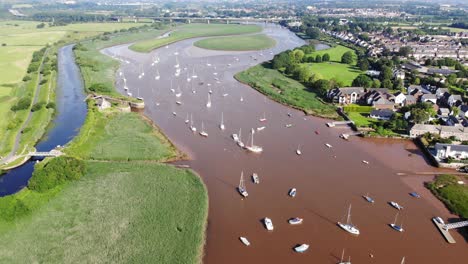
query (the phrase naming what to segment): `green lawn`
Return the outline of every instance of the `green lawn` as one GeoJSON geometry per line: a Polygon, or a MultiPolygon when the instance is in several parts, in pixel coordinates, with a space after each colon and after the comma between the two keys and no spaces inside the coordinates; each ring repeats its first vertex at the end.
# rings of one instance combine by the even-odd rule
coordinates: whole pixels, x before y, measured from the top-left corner
{"type": "Polygon", "coordinates": [[[314,73],[318,74],[317,79],[325,79],[329,80],[334,79],[339,82],[344,86],[351,86],[354,79],[359,75],[364,73],[356,67],[351,65],[338,63],[334,62],[324,62],[320,63],[306,63],[307,66],[312,68],[314,73]]]}
{"type": "Polygon", "coordinates": [[[138,42],[129,47],[131,49],[140,52],[149,52],[154,49],[179,41],[191,38],[200,37],[236,35],[243,34],[261,32],[262,28],[256,25],[223,24],[187,24],[174,29],[169,36],[162,38],[157,38],[138,42]]]}
{"type": "Polygon", "coordinates": [[[313,53],[306,55],[306,57],[314,57],[314,58],[318,55],[323,56],[323,54],[328,53],[330,56],[330,61],[339,62],[341,62],[341,58],[344,53],[348,51],[351,51],[354,55],[354,63],[358,62],[357,61],[357,56],[354,50],[351,49],[340,45],[336,45],[338,46],[331,47],[331,48],[313,52],[313,53]]]}
{"type": "Polygon", "coordinates": [[[276,44],[275,40],[263,34],[257,34],[255,35],[237,36],[221,37],[209,38],[197,41],[193,45],[201,48],[215,50],[241,51],[256,50],[262,50],[267,49],[272,47],[276,44]]]}
{"type": "Polygon", "coordinates": [[[108,112],[103,113],[98,111],[93,107],[89,109],[89,111],[85,124],[82,128],[82,132],[72,143],[66,152],[70,154],[84,159],[125,161],[132,160],[170,160],[175,158],[177,152],[172,144],[166,138],[155,132],[152,126],[141,118],[138,114],[134,113],[108,112]],[[96,140],[100,144],[95,144],[96,140]]]}
{"type": "Polygon", "coordinates": [[[459,180],[457,176],[449,175],[441,175],[436,178],[436,180],[426,185],[437,197],[443,201],[450,211],[464,218],[468,218],[468,186],[458,184],[457,181],[459,180]]]}
{"type": "Polygon", "coordinates": [[[20,218],[15,223],[0,221],[0,263],[200,263],[208,204],[206,189],[199,178],[190,171],[177,169],[167,165],[143,163],[99,163],[87,162],[87,173],[83,178],[53,191],[58,193],[53,197],[42,194],[24,192],[23,196],[30,197],[29,201],[33,204],[32,198],[47,198],[51,200],[27,217],[20,218]]]}
{"type": "Polygon", "coordinates": [[[375,120],[369,117],[368,118],[368,114],[366,114],[355,112],[350,112],[346,114],[348,115],[348,117],[353,121],[357,127],[370,127],[370,126],[375,120]]]}
{"type": "Polygon", "coordinates": [[[240,81],[249,85],[266,95],[279,102],[302,110],[309,114],[313,114],[319,116],[336,119],[338,115],[334,106],[323,102],[316,93],[308,89],[300,83],[292,79],[285,76],[276,70],[266,68],[262,65],[257,65],[245,71],[236,74],[235,78],[240,81]]]}

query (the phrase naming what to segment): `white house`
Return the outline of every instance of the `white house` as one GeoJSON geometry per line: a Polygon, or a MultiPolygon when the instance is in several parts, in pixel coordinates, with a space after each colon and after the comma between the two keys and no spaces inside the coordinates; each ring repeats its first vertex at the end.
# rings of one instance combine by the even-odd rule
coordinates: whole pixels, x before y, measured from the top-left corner
{"type": "Polygon", "coordinates": [[[406,99],[406,95],[402,94],[404,93],[399,92],[395,94],[394,100],[395,104],[400,105],[400,106],[404,105],[404,103],[406,99]]]}
{"type": "Polygon", "coordinates": [[[451,158],[459,160],[468,158],[468,145],[460,145],[446,144],[436,143],[435,148],[436,154],[436,158],[441,159],[451,158]]]}

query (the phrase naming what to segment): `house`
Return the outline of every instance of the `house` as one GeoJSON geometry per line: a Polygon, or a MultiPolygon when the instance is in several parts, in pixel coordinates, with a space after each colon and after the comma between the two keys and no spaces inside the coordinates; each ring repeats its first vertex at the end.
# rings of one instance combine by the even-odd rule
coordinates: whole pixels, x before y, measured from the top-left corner
{"type": "Polygon", "coordinates": [[[434,104],[436,104],[437,100],[437,98],[435,94],[423,94],[420,99],[421,102],[430,102],[434,104]]]}
{"type": "Polygon", "coordinates": [[[463,141],[468,140],[468,129],[462,126],[452,126],[430,125],[420,124],[416,124],[409,130],[410,137],[417,137],[427,133],[438,135],[442,138],[447,138],[454,137],[459,140],[463,141]]]}
{"type": "Polygon", "coordinates": [[[99,110],[103,110],[111,107],[111,103],[103,97],[99,97],[95,98],[96,100],[96,106],[97,106],[99,110]]]}
{"type": "Polygon", "coordinates": [[[438,113],[440,117],[448,117],[450,113],[450,109],[446,108],[439,108],[439,109],[438,113]]]}
{"type": "Polygon", "coordinates": [[[450,95],[447,100],[447,104],[452,107],[454,106],[458,106],[462,104],[463,103],[461,95],[450,95]]]}
{"type": "Polygon", "coordinates": [[[394,101],[396,105],[403,106],[405,101],[406,101],[406,95],[401,92],[397,92],[394,96],[394,101]]]}
{"type": "Polygon", "coordinates": [[[390,120],[394,114],[393,110],[385,109],[379,110],[375,109],[371,111],[370,116],[372,118],[382,120],[390,120]]]}
{"type": "Polygon", "coordinates": [[[360,87],[346,87],[344,88],[337,88],[329,90],[327,94],[327,98],[329,98],[332,102],[342,104],[353,104],[358,102],[364,92],[364,88],[360,87]]]}
{"type": "Polygon", "coordinates": [[[459,111],[458,115],[461,117],[468,117],[468,105],[461,105],[458,107],[459,111]]]}
{"type": "Polygon", "coordinates": [[[468,145],[460,145],[446,144],[436,143],[435,147],[436,155],[435,155],[437,159],[441,160],[449,158],[452,158],[457,160],[466,159],[468,158],[468,145]]]}
{"type": "Polygon", "coordinates": [[[439,99],[446,96],[448,94],[450,94],[448,88],[438,88],[437,90],[436,88],[435,94],[437,98],[438,99],[439,99]]]}
{"type": "Polygon", "coordinates": [[[405,104],[405,106],[408,105],[416,104],[417,100],[415,97],[416,96],[410,95],[406,95],[405,104]]]}
{"type": "Polygon", "coordinates": [[[405,78],[405,72],[403,71],[398,70],[394,70],[393,72],[393,76],[395,79],[399,79],[404,80],[405,78]]]}

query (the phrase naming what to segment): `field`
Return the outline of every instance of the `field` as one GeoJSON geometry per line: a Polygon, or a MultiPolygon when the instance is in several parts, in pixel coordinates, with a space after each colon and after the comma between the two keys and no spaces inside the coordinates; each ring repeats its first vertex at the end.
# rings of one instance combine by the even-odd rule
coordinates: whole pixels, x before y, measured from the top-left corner
{"type": "Polygon", "coordinates": [[[193,45],[201,48],[215,50],[241,51],[256,50],[262,50],[270,48],[275,46],[275,40],[263,34],[255,34],[257,35],[237,36],[221,37],[209,38],[197,41],[193,45]]]}
{"type": "Polygon", "coordinates": [[[307,63],[306,65],[312,68],[314,73],[318,75],[317,79],[328,79],[326,80],[334,79],[339,82],[344,86],[351,86],[353,81],[358,75],[363,73],[356,67],[351,65],[332,62],[323,62],[321,63],[307,63]]]}
{"type": "Polygon", "coordinates": [[[353,121],[357,127],[370,127],[374,120],[372,118],[368,117],[368,114],[366,114],[355,112],[350,112],[346,114],[349,116],[348,117],[353,121]]]}
{"type": "Polygon", "coordinates": [[[188,170],[180,170],[163,164],[101,163],[87,162],[87,175],[77,182],[70,183],[46,204],[29,217],[25,217],[14,223],[1,223],[0,244],[0,262],[5,263],[199,263],[204,237],[204,232],[207,207],[207,197],[205,189],[199,178],[188,170]]]}
{"type": "Polygon", "coordinates": [[[327,49],[316,51],[308,55],[305,56],[308,57],[315,57],[318,55],[323,56],[323,54],[328,53],[330,56],[330,61],[337,62],[341,62],[341,58],[344,53],[348,51],[351,51],[354,55],[354,65],[357,61],[357,56],[353,50],[349,48],[339,45],[327,49]]]}
{"type": "Polygon", "coordinates": [[[309,114],[336,119],[339,118],[334,106],[323,102],[316,93],[306,88],[305,86],[298,82],[285,76],[276,70],[266,68],[262,65],[258,65],[238,74],[234,77],[238,80],[251,86],[255,89],[279,102],[302,110],[309,114]]]}
{"type": "Polygon", "coordinates": [[[87,119],[78,136],[66,152],[85,159],[86,173],[79,180],[70,181],[43,192],[34,191],[27,188],[12,196],[0,198],[0,263],[199,263],[201,260],[208,206],[208,199],[205,187],[200,178],[190,170],[180,169],[157,162],[177,155],[176,151],[163,135],[153,129],[137,113],[121,113],[110,110],[106,114],[100,113],[90,103],[90,109],[87,119]],[[86,160],[97,151],[127,151],[124,155],[139,157],[144,161],[126,161],[117,153],[102,153],[107,160],[98,161],[86,160]],[[96,128],[96,121],[105,123],[96,128]],[[128,149],[129,143],[135,146],[128,149]],[[17,250],[20,244],[23,250],[17,250]]]}
{"type": "Polygon", "coordinates": [[[225,24],[188,24],[179,27],[170,33],[170,35],[166,37],[157,39],[152,39],[138,42],[129,47],[133,50],[140,52],[149,52],[154,49],[179,41],[192,38],[199,37],[219,36],[236,35],[251,33],[262,32],[262,27],[255,25],[247,25],[225,24]]]}
{"type": "Polygon", "coordinates": [[[449,210],[463,218],[468,218],[468,187],[458,184],[457,181],[459,180],[457,176],[449,175],[442,175],[437,177],[435,181],[431,182],[426,185],[440,200],[442,200],[449,210]]]}

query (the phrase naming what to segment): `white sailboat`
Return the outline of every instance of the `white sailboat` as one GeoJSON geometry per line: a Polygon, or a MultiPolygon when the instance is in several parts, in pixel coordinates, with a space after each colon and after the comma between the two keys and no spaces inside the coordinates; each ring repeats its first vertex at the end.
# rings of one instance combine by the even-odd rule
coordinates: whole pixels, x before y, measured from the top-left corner
{"type": "Polygon", "coordinates": [[[370,203],[374,203],[375,202],[373,198],[369,196],[369,193],[365,194],[367,195],[363,195],[363,198],[370,203]]]}
{"type": "Polygon", "coordinates": [[[241,95],[240,102],[243,102],[244,100],[242,96],[241,95]]]}
{"type": "Polygon", "coordinates": [[[171,78],[170,87],[170,91],[173,93],[175,93],[175,89],[173,89],[173,83],[171,78]]]}
{"type": "Polygon", "coordinates": [[[187,112],[187,116],[185,120],[185,124],[187,124],[191,121],[189,119],[189,115],[187,112]]]}
{"type": "Polygon", "coordinates": [[[251,132],[251,139],[250,146],[248,146],[245,148],[251,152],[256,153],[260,153],[264,150],[261,147],[254,145],[254,129],[252,129],[251,132]]]}
{"type": "Polygon", "coordinates": [[[338,226],[342,228],[344,230],[350,233],[355,235],[359,235],[360,233],[359,229],[351,223],[351,205],[350,203],[348,210],[346,223],[337,222],[338,226]]]}
{"type": "Polygon", "coordinates": [[[308,250],[309,246],[308,244],[302,244],[297,246],[293,249],[297,252],[300,253],[302,253],[308,250]]]}
{"type": "Polygon", "coordinates": [[[389,224],[390,227],[395,230],[399,232],[404,232],[403,226],[402,224],[400,225],[395,224],[397,223],[397,219],[399,214],[398,211],[396,215],[393,223],[389,224]]]}
{"type": "Polygon", "coordinates": [[[180,66],[177,55],[176,57],[176,64],[174,66],[175,68],[179,68],[180,66]]]}
{"type": "Polygon", "coordinates": [[[301,148],[300,150],[300,145],[298,145],[298,147],[296,151],[297,156],[298,155],[302,155],[301,148]]]}
{"type": "Polygon", "coordinates": [[[345,261],[344,259],[344,255],[345,249],[343,249],[341,259],[339,263],[337,264],[351,264],[351,259],[349,255],[348,261],[345,261]]]}
{"type": "Polygon", "coordinates": [[[264,223],[267,230],[270,231],[274,230],[274,227],[271,219],[267,217],[264,218],[264,223]]]}
{"type": "Polygon", "coordinates": [[[212,95],[208,94],[208,100],[206,106],[208,108],[212,107],[211,106],[211,96],[212,95]]]}
{"type": "Polygon", "coordinates": [[[223,111],[222,113],[220,127],[221,130],[225,130],[224,120],[223,111]]]}
{"type": "Polygon", "coordinates": [[[264,111],[263,115],[264,116],[260,118],[259,120],[260,122],[264,122],[268,119],[266,119],[266,115],[264,111]]]}
{"type": "Polygon", "coordinates": [[[243,170],[241,173],[240,182],[238,188],[237,188],[239,193],[244,197],[247,197],[248,196],[248,192],[247,192],[243,176],[243,170]]]}
{"type": "Polygon", "coordinates": [[[190,130],[195,133],[197,130],[193,123],[193,117],[191,113],[190,116],[190,130]]]}
{"type": "Polygon", "coordinates": [[[259,184],[260,183],[258,174],[257,173],[253,173],[252,176],[252,180],[255,184],[259,184]]]}
{"type": "Polygon", "coordinates": [[[199,133],[200,135],[204,137],[208,137],[208,133],[204,130],[204,124],[202,121],[202,127],[200,132],[199,133]]]}
{"type": "Polygon", "coordinates": [[[192,77],[194,79],[198,78],[198,77],[195,72],[195,68],[193,68],[192,77]]]}
{"type": "Polygon", "coordinates": [[[178,86],[175,96],[177,97],[181,97],[182,93],[181,88],[180,90],[180,86],[178,86]]]}
{"type": "Polygon", "coordinates": [[[250,243],[246,237],[241,237],[239,238],[242,243],[247,246],[251,245],[250,244],[250,243]]]}
{"type": "Polygon", "coordinates": [[[160,79],[160,75],[158,69],[156,69],[156,73],[155,80],[159,80],[160,79]]]}
{"type": "Polygon", "coordinates": [[[242,142],[241,133],[241,129],[240,127],[239,131],[237,143],[239,147],[244,148],[245,146],[246,145],[242,142]]]}

